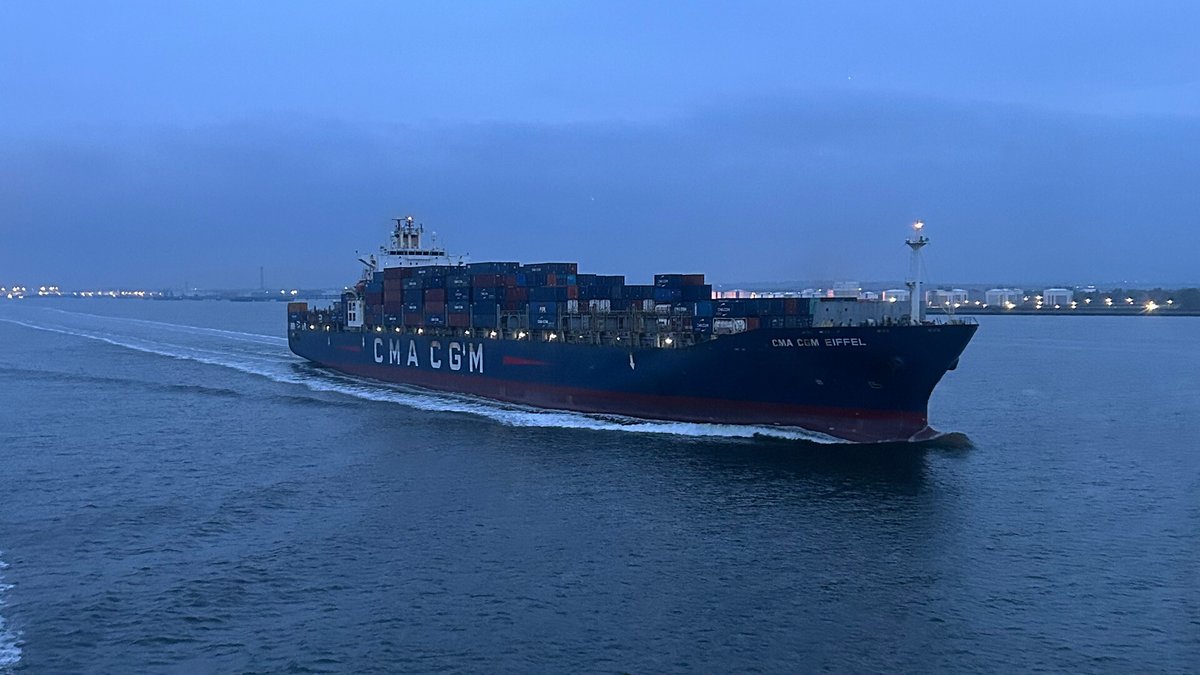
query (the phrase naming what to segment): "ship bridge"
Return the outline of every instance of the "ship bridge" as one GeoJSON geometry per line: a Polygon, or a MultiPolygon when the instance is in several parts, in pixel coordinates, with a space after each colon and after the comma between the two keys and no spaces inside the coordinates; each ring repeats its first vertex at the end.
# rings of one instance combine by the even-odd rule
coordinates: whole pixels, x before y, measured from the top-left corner
{"type": "Polygon", "coordinates": [[[433,241],[428,245],[423,245],[424,225],[415,223],[412,216],[394,219],[395,225],[387,243],[379,247],[379,251],[365,259],[359,259],[372,272],[392,268],[434,265],[459,265],[463,263],[462,256],[452,256],[436,244],[436,234],[431,237],[433,241]]]}

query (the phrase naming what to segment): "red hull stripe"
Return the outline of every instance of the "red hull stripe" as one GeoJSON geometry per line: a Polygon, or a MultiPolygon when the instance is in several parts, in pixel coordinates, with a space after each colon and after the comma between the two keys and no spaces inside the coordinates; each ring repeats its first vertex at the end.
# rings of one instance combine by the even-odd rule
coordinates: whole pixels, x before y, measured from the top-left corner
{"type": "Polygon", "coordinates": [[[502,365],[520,365],[543,366],[549,365],[548,363],[543,361],[507,355],[502,355],[502,365]]]}

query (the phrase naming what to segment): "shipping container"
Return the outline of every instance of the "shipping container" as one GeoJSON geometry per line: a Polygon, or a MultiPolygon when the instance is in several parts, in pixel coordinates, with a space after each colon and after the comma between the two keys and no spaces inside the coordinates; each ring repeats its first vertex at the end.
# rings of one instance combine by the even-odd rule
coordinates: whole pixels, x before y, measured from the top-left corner
{"type": "Polygon", "coordinates": [[[445,284],[447,288],[469,288],[472,284],[472,275],[465,272],[458,272],[456,273],[446,275],[446,280],[445,284]]]}
{"type": "Polygon", "coordinates": [[[663,303],[675,302],[682,299],[682,289],[677,287],[656,287],[653,298],[656,302],[663,303]]]}
{"type": "Polygon", "coordinates": [[[524,272],[565,274],[578,274],[578,264],[573,263],[536,263],[525,265],[521,268],[524,272]]]}
{"type": "Polygon", "coordinates": [[[427,300],[424,304],[424,309],[426,314],[437,313],[444,313],[446,309],[446,302],[430,301],[427,300]]]}
{"type": "Polygon", "coordinates": [[[428,310],[424,316],[425,326],[432,327],[440,327],[446,325],[446,315],[443,313],[429,313],[428,310]]]}
{"type": "Polygon", "coordinates": [[[466,265],[466,269],[474,275],[500,275],[513,273],[518,270],[521,266],[519,262],[484,262],[480,263],[471,263],[466,265]]]}
{"type": "Polygon", "coordinates": [[[414,277],[416,276],[402,279],[402,285],[404,289],[423,289],[425,284],[423,277],[414,277]]]}
{"type": "Polygon", "coordinates": [[[466,301],[452,301],[447,303],[447,311],[451,313],[470,313],[470,303],[466,301]]]}
{"type": "Polygon", "coordinates": [[[412,314],[421,314],[423,311],[423,302],[414,302],[406,301],[403,305],[403,312],[405,315],[412,314]]]}
{"type": "Polygon", "coordinates": [[[626,285],[623,290],[623,297],[632,300],[640,300],[653,299],[654,295],[655,287],[646,285],[626,285]]]}
{"type": "Polygon", "coordinates": [[[504,285],[504,278],[501,274],[490,273],[488,274],[475,274],[472,278],[472,286],[477,288],[486,287],[495,287],[504,285]]]}
{"type": "Polygon", "coordinates": [[[453,327],[469,327],[471,324],[471,315],[468,313],[456,313],[452,312],[447,314],[447,325],[453,327]]]}
{"type": "Polygon", "coordinates": [[[501,287],[477,287],[472,290],[472,299],[476,301],[496,301],[506,299],[508,289],[501,287]]]}
{"type": "Polygon", "coordinates": [[[429,288],[425,290],[424,297],[426,303],[433,302],[444,302],[446,298],[446,293],[445,289],[439,288],[429,288]]]}
{"type": "Polygon", "coordinates": [[[568,300],[568,287],[545,286],[541,287],[535,287],[528,290],[530,302],[560,302],[568,300]]]}
{"type": "Polygon", "coordinates": [[[447,290],[448,301],[471,301],[471,289],[467,287],[452,287],[447,290]]]}

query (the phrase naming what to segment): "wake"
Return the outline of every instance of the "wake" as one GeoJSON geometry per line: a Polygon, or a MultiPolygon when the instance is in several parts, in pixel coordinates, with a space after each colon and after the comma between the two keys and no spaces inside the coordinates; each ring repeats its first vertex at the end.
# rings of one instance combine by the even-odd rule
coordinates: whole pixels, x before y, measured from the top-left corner
{"type": "MultiPolygon", "coordinates": [[[[8,628],[4,616],[0,613],[0,670],[10,669],[20,661],[21,653],[18,636],[12,629],[8,628]]],[[[3,572],[9,566],[0,558],[0,609],[6,604],[5,595],[12,585],[4,582],[3,572]]]]}
{"type": "Polygon", "coordinates": [[[286,349],[286,339],[266,335],[228,331],[155,321],[102,316],[55,310],[68,315],[102,318],[118,325],[145,326],[180,336],[216,338],[219,342],[198,346],[115,333],[105,330],[36,323],[14,319],[0,320],[27,328],[83,338],[145,353],[226,368],[285,384],[300,386],[314,392],[342,395],[364,400],[395,404],[423,411],[471,414],[508,426],[626,432],[699,438],[751,439],[766,438],[824,444],[844,444],[848,441],[801,429],[776,427],[653,421],[615,415],[601,415],[540,409],[488,400],[472,396],[437,392],[401,385],[368,381],[314,368],[286,349]]]}

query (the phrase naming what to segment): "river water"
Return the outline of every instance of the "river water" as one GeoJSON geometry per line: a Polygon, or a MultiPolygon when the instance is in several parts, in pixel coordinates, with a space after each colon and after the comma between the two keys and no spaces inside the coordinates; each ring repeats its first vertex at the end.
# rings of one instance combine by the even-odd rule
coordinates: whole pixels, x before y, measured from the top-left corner
{"type": "Polygon", "coordinates": [[[0,669],[20,672],[771,671],[923,672],[927,671],[1196,672],[1200,652],[1200,319],[1152,317],[985,317],[958,370],[948,374],[930,402],[933,425],[968,437],[929,445],[866,447],[733,427],[653,423],[534,411],[339,377],[302,363],[286,349],[283,304],[65,300],[0,302],[0,669]]]}

